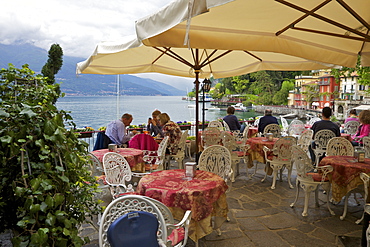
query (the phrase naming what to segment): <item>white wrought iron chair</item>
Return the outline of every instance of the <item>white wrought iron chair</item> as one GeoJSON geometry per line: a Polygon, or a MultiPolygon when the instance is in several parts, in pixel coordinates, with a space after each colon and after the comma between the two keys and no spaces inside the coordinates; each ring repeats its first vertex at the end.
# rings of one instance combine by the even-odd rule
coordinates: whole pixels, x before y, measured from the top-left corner
{"type": "Polygon", "coordinates": [[[315,166],[317,169],[320,159],[320,157],[324,156],[326,153],[326,149],[328,141],[332,138],[336,137],[335,133],[334,132],[330,130],[325,129],[319,131],[314,135],[314,139],[315,147],[313,150],[315,154],[315,166]]]}
{"type": "Polygon", "coordinates": [[[344,128],[344,132],[348,134],[353,135],[357,133],[358,128],[360,125],[361,124],[357,121],[349,121],[345,123],[344,128]]]}
{"type": "Polygon", "coordinates": [[[115,198],[119,196],[123,193],[130,192],[134,192],[132,185],[127,183],[131,181],[132,177],[131,169],[126,159],[121,155],[117,153],[113,152],[107,152],[103,157],[103,164],[105,176],[105,182],[109,185],[112,197],[115,198]]]}
{"type": "Polygon", "coordinates": [[[312,126],[315,122],[320,121],[322,120],[318,117],[314,117],[310,119],[307,124],[311,126],[312,126]]]}
{"type": "Polygon", "coordinates": [[[326,156],[354,156],[354,147],[353,147],[351,142],[344,138],[340,137],[333,137],[328,141],[326,149],[326,156]]]}
{"type": "Polygon", "coordinates": [[[230,128],[226,121],[223,120],[222,122],[224,127],[225,132],[226,131],[230,131],[230,128]]]}
{"type": "Polygon", "coordinates": [[[183,161],[185,156],[186,146],[186,142],[188,135],[188,130],[184,130],[182,133],[180,140],[177,146],[177,150],[176,154],[170,154],[166,155],[167,160],[166,163],[170,163],[170,159],[174,159],[178,164],[179,169],[183,169],[183,161]]]}
{"type": "Polygon", "coordinates": [[[310,129],[306,129],[299,137],[297,143],[298,146],[302,148],[305,152],[308,152],[308,149],[312,142],[313,132],[314,131],[310,129]]]}
{"type": "Polygon", "coordinates": [[[282,126],[282,135],[284,136],[288,135],[288,129],[289,125],[287,121],[284,117],[280,117],[281,122],[282,126]]]}
{"type": "MultiPolygon", "coordinates": [[[[275,189],[276,185],[277,174],[280,169],[280,180],[282,180],[282,173],[284,166],[288,171],[288,183],[290,188],[294,188],[291,182],[292,165],[291,158],[291,147],[296,144],[296,138],[292,136],[286,136],[278,139],[274,144],[273,148],[271,149],[265,146],[263,148],[264,153],[266,162],[266,166],[270,166],[273,171],[273,179],[271,189],[275,189]],[[272,152],[272,157],[271,155],[272,152]]],[[[264,182],[267,177],[267,167],[265,168],[266,172],[264,177],[260,182],[264,182]]]]}
{"type": "Polygon", "coordinates": [[[93,154],[91,153],[89,153],[88,156],[92,163],[88,165],[90,166],[88,168],[91,172],[91,176],[101,176],[103,173],[103,166],[99,159],[93,154]]]}
{"type": "Polygon", "coordinates": [[[222,142],[224,147],[226,147],[229,151],[231,155],[232,163],[232,168],[233,174],[232,172],[231,182],[235,182],[235,177],[239,174],[239,170],[240,160],[243,159],[244,163],[248,163],[246,161],[246,151],[251,147],[247,144],[245,144],[242,147],[236,143],[236,139],[235,136],[230,134],[229,132],[223,131],[221,134],[222,142]]]}
{"type": "Polygon", "coordinates": [[[300,187],[304,190],[305,194],[304,208],[301,216],[308,216],[308,207],[309,199],[311,191],[315,191],[315,198],[316,206],[319,207],[318,196],[318,189],[320,184],[326,192],[326,201],[328,209],[331,215],[335,215],[331,209],[329,205],[330,183],[327,177],[328,174],[334,170],[331,166],[320,166],[318,169],[319,173],[310,172],[314,169],[313,168],[311,160],[308,156],[306,151],[301,148],[297,146],[292,146],[291,150],[292,152],[292,161],[297,171],[296,184],[297,189],[295,201],[289,206],[293,208],[298,199],[300,187]]]}
{"type": "Polygon", "coordinates": [[[219,145],[221,142],[221,131],[216,127],[208,127],[202,131],[202,144],[204,148],[206,148],[213,145],[219,145]]]}
{"type": "Polygon", "coordinates": [[[143,150],[143,156],[144,154],[143,160],[145,163],[145,173],[133,173],[134,178],[135,177],[142,177],[147,174],[165,169],[166,154],[166,150],[168,143],[169,136],[165,136],[164,138],[159,145],[157,151],[153,151],[143,150]]]}
{"type": "Polygon", "coordinates": [[[365,156],[366,158],[370,158],[370,137],[367,136],[362,138],[363,148],[365,152],[365,156]]]}
{"type": "Polygon", "coordinates": [[[148,197],[137,195],[124,195],[114,200],[108,205],[103,214],[101,223],[99,227],[99,247],[111,247],[107,239],[107,232],[110,225],[120,217],[128,213],[138,211],[143,211],[151,213],[156,216],[159,222],[158,233],[157,233],[159,241],[167,246],[185,247],[188,237],[188,231],[191,218],[191,211],[186,211],[182,220],[176,224],[170,211],[164,204],[148,197]],[[184,231],[184,238],[177,243],[172,243],[173,238],[171,238],[171,234],[176,231],[179,231],[182,227],[184,231]]]}
{"type": "Polygon", "coordinates": [[[266,136],[267,133],[272,133],[274,138],[280,138],[281,136],[281,129],[279,125],[277,124],[267,124],[269,125],[265,126],[263,133],[263,136],[266,136]]]}
{"type": "MultiPolygon", "coordinates": [[[[231,155],[229,151],[226,147],[219,145],[212,145],[214,146],[207,147],[200,155],[197,167],[201,170],[211,172],[223,178],[228,185],[230,190],[232,184],[227,182],[233,177],[233,171],[231,167],[232,161],[231,155]]],[[[221,235],[221,230],[217,228],[218,235],[221,235]]],[[[230,221],[229,217],[227,217],[227,221],[230,221]]]]}
{"type": "Polygon", "coordinates": [[[361,218],[359,219],[354,223],[359,224],[360,224],[364,218],[365,209],[366,203],[368,196],[368,191],[370,183],[370,177],[369,175],[365,173],[361,173],[360,176],[360,177],[364,184],[364,202],[365,200],[364,207],[364,211],[361,218]]]}
{"type": "Polygon", "coordinates": [[[298,137],[304,132],[305,128],[304,123],[302,121],[295,119],[290,123],[290,124],[288,128],[288,135],[291,136],[298,137]]]}
{"type": "Polygon", "coordinates": [[[224,126],[223,123],[217,120],[212,120],[214,121],[209,122],[208,127],[215,127],[219,129],[220,131],[224,130],[224,126]]]}
{"type": "Polygon", "coordinates": [[[261,118],[258,118],[254,121],[253,126],[258,127],[260,119],[261,118]]]}

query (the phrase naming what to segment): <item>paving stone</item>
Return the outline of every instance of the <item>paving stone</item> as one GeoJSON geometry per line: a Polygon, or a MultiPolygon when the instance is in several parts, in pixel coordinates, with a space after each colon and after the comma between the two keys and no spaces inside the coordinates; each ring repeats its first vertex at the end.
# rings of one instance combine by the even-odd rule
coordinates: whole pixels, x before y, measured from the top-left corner
{"type": "Polygon", "coordinates": [[[242,206],[244,209],[254,210],[259,209],[269,208],[272,206],[269,203],[260,201],[256,201],[258,202],[253,202],[243,203],[242,206]]]}
{"type": "Polygon", "coordinates": [[[210,234],[204,237],[206,241],[224,240],[238,238],[243,237],[245,236],[241,230],[239,229],[235,230],[229,231],[222,231],[222,234],[219,236],[216,231],[214,231],[210,234]]]}
{"type": "Polygon", "coordinates": [[[317,228],[309,234],[313,236],[313,237],[318,238],[324,240],[328,242],[335,242],[336,239],[336,235],[330,232],[325,229],[319,228],[317,228]]]}
{"type": "Polygon", "coordinates": [[[264,216],[266,215],[266,211],[265,213],[264,211],[260,209],[261,210],[240,210],[236,212],[235,213],[235,217],[237,218],[254,217],[260,216],[264,216]]]}
{"type": "Polygon", "coordinates": [[[227,198],[228,208],[237,209],[243,209],[238,200],[233,198],[227,198]]]}
{"type": "MultiPolygon", "coordinates": [[[[255,246],[251,241],[249,238],[245,237],[240,237],[242,238],[226,239],[228,240],[212,241],[206,242],[206,247],[233,247],[231,246],[240,247],[253,247],[255,246]]],[[[200,247],[202,247],[201,245],[200,247]]]]}
{"type": "Polygon", "coordinates": [[[304,233],[309,233],[316,229],[315,226],[311,225],[313,224],[305,223],[300,224],[299,226],[295,227],[300,231],[304,233]]]}
{"type": "Polygon", "coordinates": [[[263,208],[263,211],[267,212],[266,213],[266,214],[271,215],[283,212],[279,209],[271,206],[272,207],[267,208],[263,208]]]}
{"type": "Polygon", "coordinates": [[[294,227],[300,224],[296,217],[294,217],[284,212],[273,215],[268,215],[264,217],[259,217],[258,220],[259,221],[271,230],[279,229],[283,229],[287,228],[294,227]]]}
{"type": "Polygon", "coordinates": [[[267,228],[262,224],[254,218],[244,218],[242,219],[237,219],[238,225],[239,223],[240,228],[243,232],[251,230],[267,230],[267,228]]]}
{"type": "Polygon", "coordinates": [[[291,245],[291,246],[308,247],[313,247],[311,246],[320,247],[325,247],[336,246],[336,244],[327,242],[317,238],[311,237],[297,230],[294,230],[289,229],[285,230],[281,230],[276,233],[291,245]]]}
{"type": "Polygon", "coordinates": [[[320,227],[326,229],[334,234],[339,236],[341,235],[345,235],[351,232],[357,231],[362,229],[362,225],[358,225],[353,222],[349,222],[351,223],[350,225],[348,221],[344,220],[340,220],[338,216],[336,217],[331,217],[327,219],[323,220],[320,220],[314,223],[315,226],[320,227]]]}
{"type": "Polygon", "coordinates": [[[244,233],[251,239],[251,240],[255,246],[261,246],[265,247],[269,246],[280,247],[286,247],[290,246],[290,245],[274,232],[266,230],[262,231],[249,231],[244,233]]]}

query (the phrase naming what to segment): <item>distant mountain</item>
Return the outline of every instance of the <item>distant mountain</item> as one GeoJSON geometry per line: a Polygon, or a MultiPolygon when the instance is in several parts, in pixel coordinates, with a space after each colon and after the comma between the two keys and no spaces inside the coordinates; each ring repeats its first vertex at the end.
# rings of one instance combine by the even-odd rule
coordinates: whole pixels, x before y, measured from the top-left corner
{"type": "MultiPolygon", "coordinates": [[[[56,81],[61,83],[61,87],[62,91],[69,95],[116,95],[117,91],[117,75],[89,75],[87,74],[76,76],[76,64],[86,59],[68,56],[63,56],[63,67],[56,76],[56,81]]],[[[36,73],[40,73],[43,65],[45,64],[48,58],[48,52],[42,49],[29,44],[15,45],[6,45],[0,44],[0,68],[7,68],[9,63],[11,63],[19,69],[24,64],[28,64],[36,73]]],[[[119,75],[120,87],[120,94],[129,95],[141,95],[145,96],[154,95],[172,96],[185,95],[186,92],[175,88],[169,85],[153,80],[130,75],[119,75]]]]}

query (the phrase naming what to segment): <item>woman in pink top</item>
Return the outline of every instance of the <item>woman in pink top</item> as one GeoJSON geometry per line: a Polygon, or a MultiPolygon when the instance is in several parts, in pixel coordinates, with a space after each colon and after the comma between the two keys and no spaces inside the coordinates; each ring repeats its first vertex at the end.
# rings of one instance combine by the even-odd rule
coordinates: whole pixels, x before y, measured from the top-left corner
{"type": "Polygon", "coordinates": [[[352,144],[355,146],[359,146],[357,145],[362,144],[362,137],[367,136],[369,136],[370,130],[370,110],[364,110],[360,112],[359,116],[359,120],[361,124],[359,127],[357,132],[354,137],[354,141],[352,141],[352,144]]]}

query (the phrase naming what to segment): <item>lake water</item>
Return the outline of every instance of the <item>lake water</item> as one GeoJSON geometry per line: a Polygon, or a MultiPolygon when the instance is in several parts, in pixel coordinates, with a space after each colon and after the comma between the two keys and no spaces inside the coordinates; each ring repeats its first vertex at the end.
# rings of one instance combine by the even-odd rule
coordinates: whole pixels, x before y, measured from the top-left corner
{"type": "MultiPolygon", "coordinates": [[[[188,108],[188,105],[193,105],[196,103],[183,100],[181,96],[123,96],[120,96],[117,108],[117,97],[113,96],[103,96],[65,97],[58,99],[56,105],[60,111],[61,110],[69,111],[77,127],[89,126],[96,130],[100,127],[105,126],[111,121],[119,118],[124,113],[129,113],[133,115],[133,124],[137,125],[147,123],[148,117],[151,117],[151,113],[156,109],[168,114],[173,121],[195,121],[195,108],[188,108]]],[[[211,121],[226,115],[226,111],[206,111],[205,119],[211,121]]],[[[236,112],[235,115],[239,118],[245,119],[256,116],[256,113],[252,112],[236,112]]],[[[202,103],[199,103],[199,120],[202,121],[202,103]]],[[[210,102],[206,103],[206,108],[211,107],[210,102]]]]}

